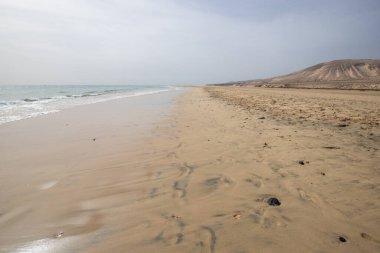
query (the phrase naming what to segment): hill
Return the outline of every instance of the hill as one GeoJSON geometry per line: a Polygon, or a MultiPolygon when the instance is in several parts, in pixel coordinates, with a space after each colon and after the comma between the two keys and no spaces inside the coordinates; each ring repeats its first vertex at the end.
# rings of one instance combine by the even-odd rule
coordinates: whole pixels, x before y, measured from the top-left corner
{"type": "Polygon", "coordinates": [[[286,75],[266,79],[242,81],[219,84],[217,85],[227,85],[246,86],[265,87],[298,88],[322,88],[345,89],[380,89],[380,60],[371,60],[364,59],[360,60],[337,60],[318,64],[297,72],[286,75]]]}

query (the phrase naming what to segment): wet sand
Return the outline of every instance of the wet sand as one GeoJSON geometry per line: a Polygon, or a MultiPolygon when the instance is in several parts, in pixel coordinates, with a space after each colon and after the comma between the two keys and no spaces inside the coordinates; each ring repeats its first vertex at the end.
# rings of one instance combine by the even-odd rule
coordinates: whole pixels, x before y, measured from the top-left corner
{"type": "MultiPolygon", "coordinates": [[[[76,108],[63,117],[75,123],[69,135],[64,129],[59,119],[43,122],[41,118],[17,123],[13,128],[0,127],[1,140],[19,139],[5,156],[2,151],[1,166],[0,252],[158,252],[376,252],[380,250],[380,160],[379,123],[380,93],[374,92],[239,88],[210,88],[193,88],[177,98],[175,107],[159,120],[149,124],[147,130],[124,135],[122,118],[93,116],[101,127],[95,127],[97,132],[84,131],[75,124],[98,125],[72,115],[80,115],[76,108]],[[29,138],[26,146],[21,144],[26,135],[47,124],[38,138],[29,138]],[[267,200],[276,197],[282,205],[270,206],[267,200]],[[101,124],[106,118],[109,124],[101,124]]],[[[100,110],[87,106],[86,113],[100,110]]],[[[103,112],[113,110],[112,103],[103,112]]],[[[6,150],[2,140],[1,151],[6,150]]]]}

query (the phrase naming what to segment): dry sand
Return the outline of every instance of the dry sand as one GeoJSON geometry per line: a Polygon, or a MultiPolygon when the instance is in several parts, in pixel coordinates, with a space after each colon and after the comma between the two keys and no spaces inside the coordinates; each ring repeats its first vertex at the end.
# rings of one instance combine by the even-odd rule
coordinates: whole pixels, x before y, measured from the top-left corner
{"type": "MultiPolygon", "coordinates": [[[[380,159],[379,124],[380,93],[372,92],[268,89],[216,88],[193,88],[178,98],[177,106],[167,118],[151,126],[148,134],[134,138],[131,146],[127,145],[122,131],[115,131],[116,140],[107,135],[111,129],[122,129],[116,120],[111,127],[98,127],[99,142],[91,140],[91,135],[73,129],[73,136],[83,136],[83,143],[66,140],[72,152],[85,152],[88,157],[71,167],[67,166],[51,173],[41,166],[37,173],[23,176],[18,166],[20,162],[45,164],[60,160],[62,154],[56,145],[63,145],[65,140],[61,138],[60,143],[48,142],[42,148],[35,139],[28,144],[33,155],[15,160],[9,153],[6,163],[1,163],[0,251],[37,252],[288,252],[380,252],[380,246],[380,159]],[[6,182],[19,177],[34,184],[21,192],[21,186],[6,182]],[[267,199],[274,196],[281,202],[281,206],[268,206],[267,199]],[[98,144],[97,148],[90,148],[90,144],[98,144]]],[[[42,123],[36,119],[28,127],[20,123],[13,131],[28,131],[42,123]]],[[[60,129],[51,125],[51,129],[60,129]]]]}

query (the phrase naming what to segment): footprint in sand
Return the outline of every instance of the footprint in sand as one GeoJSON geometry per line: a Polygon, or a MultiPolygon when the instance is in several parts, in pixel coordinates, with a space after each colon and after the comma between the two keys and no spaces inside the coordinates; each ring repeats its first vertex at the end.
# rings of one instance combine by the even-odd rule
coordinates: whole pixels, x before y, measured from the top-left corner
{"type": "Polygon", "coordinates": [[[173,196],[175,198],[183,198],[185,197],[187,193],[188,179],[186,178],[181,180],[175,181],[172,187],[174,191],[173,196]]]}
{"type": "Polygon", "coordinates": [[[316,203],[318,202],[318,198],[314,196],[314,197],[307,193],[303,190],[300,188],[297,189],[300,199],[301,198],[303,200],[308,201],[312,201],[310,202],[316,203]]]}
{"type": "Polygon", "coordinates": [[[256,187],[259,188],[263,186],[263,182],[262,177],[258,176],[254,174],[253,173],[251,178],[247,178],[245,181],[252,184],[256,187]]]}
{"type": "Polygon", "coordinates": [[[215,248],[217,240],[216,234],[214,230],[210,227],[206,226],[202,226],[199,231],[199,234],[200,240],[197,245],[199,246],[202,253],[204,252],[213,253],[215,252],[215,248]]]}
{"type": "Polygon", "coordinates": [[[164,215],[165,220],[166,220],[162,230],[154,237],[153,241],[157,242],[161,242],[165,244],[166,245],[175,245],[179,244],[183,242],[185,236],[184,232],[186,224],[184,222],[181,217],[173,214],[169,216],[168,215],[164,215]]]}
{"type": "Polygon", "coordinates": [[[297,190],[301,199],[303,200],[312,201],[311,197],[305,192],[301,189],[299,187],[297,190]]]}
{"type": "Polygon", "coordinates": [[[173,196],[175,198],[183,198],[185,197],[187,193],[187,189],[190,178],[196,167],[197,166],[191,165],[189,165],[189,164],[185,162],[181,168],[180,166],[180,173],[179,177],[182,179],[177,180],[174,182],[172,187],[174,191],[173,196]]]}
{"type": "Polygon", "coordinates": [[[158,194],[157,195],[158,189],[159,188],[155,187],[151,189],[149,193],[149,197],[151,198],[155,198],[158,194]]]}
{"type": "Polygon", "coordinates": [[[267,228],[265,229],[272,228],[282,228],[287,227],[287,223],[285,222],[283,217],[279,218],[275,216],[271,215],[269,215],[266,211],[262,210],[255,210],[255,213],[251,213],[248,217],[250,221],[261,226],[263,228],[267,228]]]}
{"type": "Polygon", "coordinates": [[[208,179],[203,182],[203,186],[207,188],[209,192],[210,191],[215,191],[219,189],[221,188],[219,187],[223,187],[227,188],[233,185],[234,184],[233,180],[223,175],[219,175],[219,176],[211,178],[208,179]]]}
{"type": "Polygon", "coordinates": [[[185,162],[181,168],[180,169],[180,177],[187,177],[191,176],[191,175],[194,171],[195,170],[195,166],[191,166],[185,162]]]}
{"type": "Polygon", "coordinates": [[[160,171],[158,171],[154,173],[154,179],[160,179],[160,178],[162,174],[162,172],[160,171]]]}
{"type": "Polygon", "coordinates": [[[275,217],[264,217],[261,221],[260,223],[263,228],[268,228],[283,227],[281,228],[287,227],[287,224],[279,219],[275,217]]]}
{"type": "Polygon", "coordinates": [[[175,152],[170,152],[165,156],[168,158],[176,158],[177,160],[178,156],[175,152]]]}
{"type": "Polygon", "coordinates": [[[289,219],[285,217],[282,216],[278,217],[277,216],[276,212],[272,212],[277,209],[279,205],[274,205],[275,207],[269,206],[271,205],[267,202],[270,200],[274,200],[273,195],[267,194],[262,194],[256,200],[256,202],[262,203],[262,206],[257,207],[255,210],[248,215],[249,218],[253,223],[260,224],[262,228],[288,227],[287,226],[287,222],[285,221],[289,221],[289,219]]]}

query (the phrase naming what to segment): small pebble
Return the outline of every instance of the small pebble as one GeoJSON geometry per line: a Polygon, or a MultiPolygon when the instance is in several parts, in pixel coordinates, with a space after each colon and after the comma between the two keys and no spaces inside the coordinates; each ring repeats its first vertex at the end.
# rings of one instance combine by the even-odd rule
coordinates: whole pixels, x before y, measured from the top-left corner
{"type": "Polygon", "coordinates": [[[62,232],[59,232],[58,235],[57,233],[55,237],[57,238],[61,238],[63,236],[64,232],[60,231],[62,232]]]}
{"type": "Polygon", "coordinates": [[[302,160],[301,160],[297,162],[301,165],[304,165],[306,163],[302,160]]]}
{"type": "Polygon", "coordinates": [[[267,202],[269,205],[273,206],[277,206],[281,205],[281,202],[276,198],[269,198],[267,202]]]}
{"type": "Polygon", "coordinates": [[[362,233],[360,234],[362,238],[370,240],[374,240],[371,236],[365,233],[362,233]]]}
{"type": "Polygon", "coordinates": [[[340,242],[344,243],[348,240],[342,236],[338,236],[340,237],[338,238],[340,242]]]}
{"type": "Polygon", "coordinates": [[[340,149],[340,147],[330,146],[326,146],[322,148],[329,149],[340,149]]]}
{"type": "Polygon", "coordinates": [[[323,176],[327,175],[323,172],[321,172],[321,175],[323,176]]]}
{"type": "Polygon", "coordinates": [[[235,219],[240,219],[241,217],[241,215],[239,214],[234,214],[233,217],[235,219]]]}

